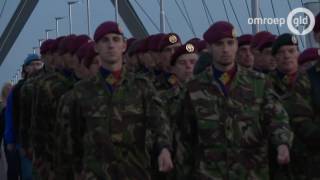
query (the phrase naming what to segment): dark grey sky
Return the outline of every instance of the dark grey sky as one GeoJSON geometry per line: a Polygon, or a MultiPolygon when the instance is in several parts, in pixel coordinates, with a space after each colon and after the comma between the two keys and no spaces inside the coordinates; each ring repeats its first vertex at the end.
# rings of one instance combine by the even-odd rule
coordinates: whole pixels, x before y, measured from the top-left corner
{"type": "MultiPolygon", "coordinates": [[[[3,63],[0,68],[0,87],[6,81],[10,81],[20,67],[28,53],[32,53],[32,47],[37,46],[39,38],[44,38],[45,34],[44,29],[55,28],[55,22],[54,17],[61,16],[65,16],[64,20],[60,21],[60,26],[59,30],[61,35],[68,34],[68,11],[67,0],[39,0],[38,4],[3,63]]],[[[169,23],[173,31],[179,34],[184,42],[192,37],[196,36],[201,38],[203,33],[211,23],[207,18],[203,7],[202,0],[164,0],[166,14],[169,23]],[[176,3],[184,10],[182,1],[183,1],[189,15],[193,29],[186,22],[176,3]]],[[[239,21],[239,23],[244,33],[251,33],[251,26],[247,24],[248,17],[248,13],[245,2],[247,1],[250,9],[251,0],[206,0],[207,6],[214,21],[223,20],[228,20],[224,10],[223,1],[226,6],[229,19],[236,27],[238,34],[242,34],[236,20],[236,15],[239,21]],[[236,14],[234,16],[230,3],[231,2],[234,8],[236,14]]],[[[160,11],[159,7],[158,0],[130,0],[147,29],[150,34],[158,32],[160,11]],[[138,4],[140,4],[156,24],[156,28],[143,12],[138,4]]],[[[92,22],[91,27],[93,33],[95,28],[102,22],[108,20],[114,20],[114,8],[110,0],[91,0],[91,18],[92,22]]],[[[80,0],[80,3],[73,6],[73,29],[75,34],[83,34],[87,32],[86,27],[86,0],[80,0]]],[[[0,20],[0,32],[1,34],[20,0],[7,0],[5,8],[0,20]]],[[[288,0],[274,0],[276,16],[286,18],[290,10],[288,4],[288,0]]],[[[262,14],[266,17],[273,17],[273,13],[271,5],[271,0],[260,0],[262,14]]],[[[290,4],[292,8],[301,7],[301,0],[289,0],[290,4]]],[[[119,24],[123,27],[126,36],[130,37],[131,35],[121,19],[119,24]]],[[[275,25],[269,25],[268,30],[278,35],[278,33],[275,25]]],[[[288,32],[287,25],[280,28],[280,33],[288,32]]],[[[48,37],[55,38],[55,32],[50,32],[48,37]]],[[[170,32],[169,26],[167,23],[165,31],[170,32]]],[[[0,0],[0,7],[2,7],[5,0],[0,0]]],[[[262,31],[266,29],[266,26],[261,26],[262,31]]]]}

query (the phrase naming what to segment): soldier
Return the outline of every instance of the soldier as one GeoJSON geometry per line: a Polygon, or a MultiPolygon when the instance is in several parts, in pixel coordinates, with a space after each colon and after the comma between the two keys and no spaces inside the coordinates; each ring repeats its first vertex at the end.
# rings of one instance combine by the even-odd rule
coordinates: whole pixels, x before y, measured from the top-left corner
{"type": "Polygon", "coordinates": [[[65,142],[62,146],[65,150],[59,157],[65,161],[70,162],[61,168],[65,176],[57,177],[60,179],[69,179],[72,175],[71,171],[75,173],[77,177],[84,179],[142,179],[146,180],[150,179],[150,156],[148,152],[153,148],[156,148],[159,155],[159,171],[168,171],[173,167],[169,151],[170,147],[170,141],[169,137],[170,131],[166,116],[162,110],[162,103],[160,99],[155,96],[155,90],[151,84],[147,79],[128,72],[123,67],[123,53],[126,48],[126,43],[122,32],[117,23],[108,21],[99,25],[94,34],[95,45],[95,49],[101,59],[102,66],[96,76],[90,79],[79,82],[73,90],[69,97],[59,104],[63,107],[58,111],[58,123],[57,131],[61,133],[60,142],[65,142]]]}
{"type": "Polygon", "coordinates": [[[239,37],[238,38],[238,45],[237,58],[236,58],[239,65],[249,69],[252,69],[254,61],[254,58],[250,48],[250,45],[252,41],[253,37],[253,35],[249,34],[245,34],[239,37]]]}
{"type": "Polygon", "coordinates": [[[32,143],[35,153],[35,159],[43,164],[39,169],[40,178],[45,179],[54,177],[53,169],[55,145],[55,139],[54,126],[56,122],[56,112],[59,99],[62,95],[73,87],[73,84],[81,77],[77,77],[74,70],[77,69],[78,64],[78,60],[74,54],[77,49],[74,44],[75,42],[77,47],[81,46],[81,42],[86,43],[89,39],[89,37],[70,35],[60,41],[58,46],[59,52],[59,57],[54,60],[58,69],[56,72],[49,75],[39,84],[38,90],[36,96],[36,112],[34,120],[31,125],[32,131],[32,143]],[[81,39],[79,42],[77,38],[81,39]]]}
{"type": "Polygon", "coordinates": [[[174,159],[176,167],[173,173],[169,173],[169,179],[187,179],[190,177],[192,170],[188,165],[190,161],[189,157],[191,153],[189,152],[190,148],[185,146],[181,143],[179,129],[176,121],[180,118],[178,112],[180,112],[182,107],[181,102],[183,98],[185,88],[185,84],[193,77],[193,70],[196,63],[198,59],[197,47],[190,43],[187,43],[177,48],[171,59],[171,70],[172,74],[169,78],[169,82],[171,86],[168,90],[161,93],[160,96],[165,103],[166,111],[169,117],[170,121],[170,126],[172,130],[173,134],[173,147],[174,159]]]}
{"type": "Polygon", "coordinates": [[[188,142],[193,149],[193,153],[192,157],[194,162],[189,165],[194,168],[196,179],[203,179],[207,180],[220,179],[269,179],[268,164],[268,138],[272,139],[272,146],[278,150],[278,163],[285,164],[289,162],[289,147],[292,138],[289,127],[287,114],[278,101],[269,83],[263,74],[256,72],[247,70],[235,65],[235,59],[237,48],[236,34],[233,26],[229,22],[220,21],[212,25],[204,34],[204,38],[209,44],[209,51],[212,56],[212,61],[213,65],[197,76],[187,84],[187,91],[183,104],[183,117],[179,117],[182,141],[188,142]]]}
{"type": "MultiPolygon", "coordinates": [[[[313,167],[311,166],[316,166],[316,170],[320,168],[310,160],[316,158],[310,154],[310,147],[318,147],[314,143],[320,140],[320,128],[319,124],[315,123],[314,120],[315,119],[310,97],[310,83],[306,74],[298,72],[298,60],[299,54],[297,38],[290,34],[286,33],[281,35],[280,35],[274,43],[272,49],[272,54],[275,56],[277,64],[277,71],[271,75],[275,91],[279,96],[281,102],[288,113],[290,120],[290,124],[294,133],[294,139],[292,147],[290,168],[292,172],[292,177],[287,177],[287,179],[311,179],[315,178],[311,176],[313,167]]],[[[276,169],[273,179],[286,179],[278,177],[282,173],[280,168],[276,169]]]]}
{"type": "MultiPolygon", "coordinates": [[[[274,35],[269,32],[265,31],[260,31],[262,32],[259,32],[253,37],[251,45],[251,50],[254,56],[254,70],[262,73],[267,74],[271,72],[276,69],[276,64],[274,58],[270,58],[272,57],[268,51],[270,51],[271,47],[270,43],[267,43],[267,45],[269,49],[265,51],[266,55],[266,58],[261,59],[261,55],[265,57],[263,52],[261,50],[261,45],[260,47],[262,41],[265,41],[269,39],[273,39],[274,41],[274,35]]],[[[263,47],[262,47],[263,49],[265,48],[263,47]]]]}

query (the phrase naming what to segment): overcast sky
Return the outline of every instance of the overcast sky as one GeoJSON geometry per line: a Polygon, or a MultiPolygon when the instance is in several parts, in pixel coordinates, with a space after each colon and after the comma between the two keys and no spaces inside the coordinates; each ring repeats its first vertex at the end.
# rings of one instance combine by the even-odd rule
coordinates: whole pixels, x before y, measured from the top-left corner
{"type": "MultiPolygon", "coordinates": [[[[0,87],[6,81],[10,81],[20,67],[28,53],[32,53],[32,47],[38,46],[38,39],[45,38],[45,34],[44,29],[55,29],[55,23],[54,17],[65,16],[64,20],[60,21],[59,27],[60,35],[64,35],[68,34],[68,11],[67,0],[39,0],[38,4],[24,27],[9,53],[0,67],[0,87]]],[[[179,0],[164,0],[165,13],[168,19],[168,24],[166,24],[166,31],[169,32],[171,27],[173,31],[179,34],[184,42],[196,36],[201,38],[203,33],[211,23],[210,19],[208,20],[201,0],[183,0],[184,4],[179,0]],[[191,23],[187,23],[179,8],[176,3],[178,3],[181,8],[184,12],[185,16],[189,16],[191,23]]],[[[206,3],[212,17],[213,21],[223,20],[227,20],[227,16],[236,27],[238,34],[241,34],[241,30],[238,24],[241,26],[243,33],[251,33],[251,27],[248,23],[248,10],[245,2],[246,0],[205,0],[206,3]],[[224,1],[227,11],[227,15],[224,10],[223,1],[224,1]],[[233,13],[230,1],[235,9],[233,13]],[[236,17],[240,20],[238,23],[236,17]]],[[[130,0],[130,1],[150,34],[158,32],[160,8],[157,0],[130,0]],[[143,12],[144,10],[152,20],[153,24],[143,12]],[[139,5],[143,7],[142,11],[139,5]]],[[[91,22],[92,35],[97,26],[102,22],[108,20],[114,20],[115,15],[114,8],[110,0],[91,0],[91,22]]],[[[86,0],[80,0],[80,4],[76,4],[72,7],[73,25],[73,33],[78,34],[83,34],[87,33],[86,14],[86,0]]],[[[288,3],[289,1],[292,8],[301,7],[301,0],[273,0],[276,14],[277,17],[286,18],[290,11],[288,3]]],[[[20,0],[7,0],[3,13],[0,18],[0,34],[4,30],[20,0]]],[[[261,4],[261,10],[264,17],[274,17],[271,4],[271,0],[260,0],[261,4]]],[[[124,30],[126,37],[132,36],[120,18],[120,24],[124,30]]],[[[279,34],[275,25],[269,25],[267,29],[275,34],[279,34]]],[[[283,26],[279,29],[281,33],[288,32],[287,26],[283,26]]],[[[55,38],[55,32],[49,32],[49,38],[55,38]]],[[[0,9],[4,4],[5,0],[0,0],[0,9]]],[[[249,7],[251,9],[251,0],[247,0],[249,7]]],[[[262,31],[266,29],[266,26],[261,26],[262,31]]]]}

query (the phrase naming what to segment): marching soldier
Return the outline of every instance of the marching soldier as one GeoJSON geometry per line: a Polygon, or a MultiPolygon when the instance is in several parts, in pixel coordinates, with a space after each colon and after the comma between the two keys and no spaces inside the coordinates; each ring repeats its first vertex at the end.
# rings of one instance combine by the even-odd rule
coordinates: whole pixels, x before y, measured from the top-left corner
{"type": "MultiPolygon", "coordinates": [[[[170,153],[170,130],[166,116],[162,109],[162,103],[155,93],[155,89],[147,79],[128,72],[123,67],[123,53],[126,48],[126,43],[122,32],[117,23],[108,21],[99,25],[94,34],[95,46],[96,51],[101,60],[101,67],[96,75],[92,78],[78,83],[71,92],[70,96],[61,103],[61,108],[58,114],[59,128],[62,133],[60,139],[65,139],[66,143],[64,147],[66,155],[66,160],[71,162],[72,167],[65,167],[65,171],[73,171],[76,177],[84,179],[142,179],[146,180],[150,179],[150,152],[152,148],[156,149],[158,154],[159,166],[159,171],[169,171],[173,166],[170,153]]],[[[60,179],[69,179],[70,177],[57,177],[60,179]]]]}
{"type": "Polygon", "coordinates": [[[238,45],[237,58],[237,62],[239,65],[249,69],[252,69],[254,62],[254,58],[250,48],[250,45],[252,41],[253,37],[253,35],[249,34],[245,34],[239,37],[238,38],[238,45]]]}
{"type": "Polygon", "coordinates": [[[279,102],[276,95],[272,89],[270,82],[266,79],[264,75],[257,72],[246,70],[235,64],[235,58],[237,50],[237,45],[236,34],[233,26],[227,22],[221,21],[212,25],[204,34],[204,39],[210,44],[209,51],[212,56],[213,65],[197,76],[187,84],[187,90],[182,109],[184,117],[180,117],[182,133],[182,141],[189,142],[192,149],[193,155],[195,179],[201,180],[216,179],[269,179],[268,162],[268,145],[273,146],[278,152],[277,158],[279,164],[285,164],[290,161],[289,152],[292,137],[289,127],[287,114],[279,102]],[[272,139],[272,144],[268,144],[268,139],[272,139]]]}

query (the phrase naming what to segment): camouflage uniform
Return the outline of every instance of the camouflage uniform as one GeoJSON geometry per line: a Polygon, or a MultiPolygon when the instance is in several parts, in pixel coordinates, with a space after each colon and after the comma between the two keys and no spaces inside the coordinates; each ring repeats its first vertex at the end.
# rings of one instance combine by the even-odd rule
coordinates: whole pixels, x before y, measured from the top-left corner
{"type": "Polygon", "coordinates": [[[319,124],[314,123],[314,111],[312,107],[310,95],[311,90],[310,83],[306,74],[301,73],[297,75],[295,79],[291,81],[288,81],[288,76],[285,76],[280,73],[275,73],[271,75],[273,82],[274,88],[276,92],[279,96],[281,102],[288,113],[290,120],[290,124],[295,135],[291,152],[291,162],[290,168],[292,172],[292,177],[295,179],[312,179],[309,172],[315,164],[311,162],[314,158],[310,152],[309,147],[314,146],[312,147],[319,146],[317,142],[319,141],[320,137],[320,131],[319,124]]]}
{"type": "Polygon", "coordinates": [[[183,97],[185,94],[185,84],[181,84],[178,80],[176,76],[173,74],[168,77],[168,83],[172,86],[167,90],[160,92],[160,97],[163,101],[165,105],[165,111],[168,116],[170,121],[170,125],[172,132],[172,141],[173,157],[175,168],[173,171],[168,174],[168,179],[188,179],[191,175],[192,170],[190,165],[191,161],[190,157],[192,152],[190,152],[191,148],[180,139],[181,138],[180,129],[179,130],[180,125],[176,123],[179,118],[179,112],[181,112],[182,103],[183,97]]]}
{"type": "Polygon", "coordinates": [[[194,161],[195,179],[199,180],[242,179],[269,179],[268,164],[268,140],[270,137],[275,148],[282,144],[290,145],[292,137],[289,127],[287,114],[277,99],[277,95],[273,92],[270,82],[266,80],[265,76],[256,72],[245,70],[239,66],[237,66],[229,86],[222,86],[222,81],[213,77],[216,72],[213,68],[209,68],[187,84],[187,93],[184,100],[183,117],[180,118],[184,141],[191,143],[194,161]]]}
{"type": "MultiPolygon", "coordinates": [[[[307,70],[307,73],[310,81],[311,87],[311,102],[315,113],[315,117],[314,121],[319,127],[320,125],[320,82],[319,84],[320,78],[320,62],[317,62],[314,66],[307,70]]],[[[315,142],[314,142],[312,147],[310,147],[312,154],[313,158],[312,159],[312,166],[310,167],[311,175],[314,178],[320,179],[320,170],[319,172],[320,166],[320,147],[318,147],[319,142],[317,141],[315,142]]]]}
{"type": "Polygon", "coordinates": [[[31,122],[30,126],[32,130],[30,133],[32,146],[33,150],[34,150],[35,160],[40,163],[41,169],[38,169],[40,176],[44,179],[48,178],[52,170],[53,156],[55,149],[56,151],[55,142],[55,135],[53,131],[56,121],[56,115],[58,102],[60,97],[67,91],[72,88],[75,81],[74,76],[61,72],[56,72],[54,73],[49,73],[38,85],[38,90],[36,96],[36,104],[34,118],[31,122]]]}
{"type": "Polygon", "coordinates": [[[33,75],[26,80],[26,81],[21,88],[20,93],[20,121],[21,123],[19,131],[20,142],[19,142],[22,146],[24,148],[30,148],[30,138],[29,134],[31,118],[32,106],[32,99],[35,95],[36,84],[41,77],[43,76],[45,70],[41,69],[33,75]]]}
{"type": "Polygon", "coordinates": [[[57,157],[60,157],[59,163],[60,171],[58,179],[70,179],[70,172],[81,175],[83,179],[97,179],[146,180],[150,179],[150,157],[149,153],[154,146],[159,151],[164,147],[170,147],[170,130],[165,113],[164,113],[161,100],[156,96],[154,88],[146,78],[137,76],[122,69],[120,80],[115,81],[112,74],[108,71],[101,68],[99,72],[95,77],[78,83],[73,90],[61,99],[59,107],[58,118],[59,122],[56,131],[61,134],[58,143],[63,149],[57,157]]]}

